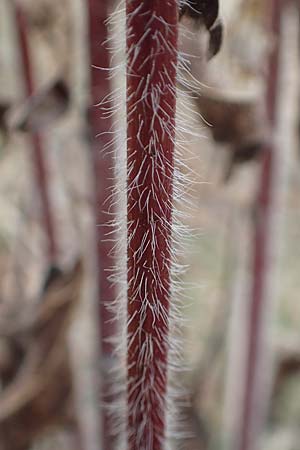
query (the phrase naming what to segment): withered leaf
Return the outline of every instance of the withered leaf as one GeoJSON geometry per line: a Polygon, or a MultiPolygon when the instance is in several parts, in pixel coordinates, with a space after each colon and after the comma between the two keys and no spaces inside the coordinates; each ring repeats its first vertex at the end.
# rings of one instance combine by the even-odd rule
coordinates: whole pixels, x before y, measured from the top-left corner
{"type": "Polygon", "coordinates": [[[222,44],[223,38],[223,25],[222,23],[219,19],[216,23],[209,31],[210,36],[209,41],[208,55],[208,59],[210,59],[217,54],[220,50],[222,44]]]}
{"type": "Polygon", "coordinates": [[[195,20],[198,20],[204,23],[204,24],[208,30],[213,26],[218,17],[219,11],[219,0],[187,0],[182,6],[180,12],[180,19],[184,15],[188,16],[195,20]]]}
{"type": "Polygon", "coordinates": [[[195,96],[196,106],[200,114],[210,126],[211,133],[214,141],[220,144],[227,144],[222,147],[229,151],[227,163],[224,173],[223,181],[227,182],[231,177],[235,168],[241,164],[258,159],[264,150],[269,137],[269,129],[264,105],[260,98],[260,90],[251,92],[240,92],[239,94],[226,92],[219,89],[210,89],[195,96]]]}
{"type": "Polygon", "coordinates": [[[9,120],[9,125],[11,129],[15,129],[21,131],[37,132],[52,124],[55,120],[59,119],[66,111],[69,106],[70,100],[70,95],[68,87],[63,79],[57,79],[48,86],[37,91],[22,104],[14,109],[11,114],[9,120]]]}
{"type": "Polygon", "coordinates": [[[0,396],[0,434],[1,450],[23,450],[31,447],[34,439],[51,426],[74,424],[74,418],[72,414],[71,399],[72,384],[67,346],[67,338],[68,328],[79,297],[83,271],[82,265],[79,260],[70,272],[62,273],[53,280],[45,291],[43,300],[36,305],[36,309],[29,321],[20,327],[8,326],[6,335],[4,329],[0,328],[0,337],[7,350],[7,356],[0,367],[0,377],[3,389],[0,396]],[[21,356],[15,347],[15,343],[22,343],[21,356]]]}
{"type": "Polygon", "coordinates": [[[6,131],[7,127],[6,119],[6,115],[11,105],[7,102],[1,102],[0,105],[0,129],[6,131]]]}
{"type": "Polygon", "coordinates": [[[266,148],[265,143],[262,139],[261,141],[245,142],[241,143],[234,148],[232,148],[231,154],[229,159],[228,164],[224,171],[223,181],[226,183],[230,180],[236,166],[242,164],[253,161],[257,160],[262,154],[265,148],[266,148]]]}
{"type": "Polygon", "coordinates": [[[218,19],[219,11],[219,0],[186,0],[182,5],[180,9],[179,15],[180,19],[184,16],[190,17],[194,21],[199,24],[203,24],[208,31],[210,36],[209,38],[208,59],[210,59],[218,53],[221,47],[223,38],[223,25],[220,19],[218,19]]]}
{"type": "Polygon", "coordinates": [[[6,144],[8,140],[8,129],[7,118],[7,114],[11,106],[9,102],[0,102],[0,148],[6,144]]]}
{"type": "Polygon", "coordinates": [[[219,143],[234,144],[256,140],[257,141],[264,139],[268,132],[266,123],[265,110],[258,97],[259,93],[254,92],[250,96],[249,92],[244,95],[237,96],[232,94],[223,92],[219,89],[215,90],[211,89],[206,91],[203,90],[200,95],[195,93],[195,101],[197,109],[206,122],[211,124],[211,132],[215,141],[219,143]]]}
{"type": "Polygon", "coordinates": [[[42,288],[42,294],[44,294],[52,285],[54,283],[63,275],[62,271],[57,266],[53,265],[48,270],[45,277],[42,288]]]}

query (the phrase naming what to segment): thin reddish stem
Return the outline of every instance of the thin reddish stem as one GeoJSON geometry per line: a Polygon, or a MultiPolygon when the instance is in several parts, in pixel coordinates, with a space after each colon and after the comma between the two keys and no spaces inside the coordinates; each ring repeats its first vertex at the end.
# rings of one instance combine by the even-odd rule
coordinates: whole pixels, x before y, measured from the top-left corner
{"type": "Polygon", "coordinates": [[[92,133],[92,154],[95,177],[95,215],[97,231],[97,238],[98,280],[99,285],[101,328],[102,337],[101,344],[104,354],[109,355],[113,348],[112,343],[107,340],[111,333],[111,321],[113,317],[107,306],[115,299],[115,290],[109,279],[110,270],[113,264],[112,254],[114,245],[112,230],[110,224],[114,217],[113,210],[110,206],[110,202],[115,185],[114,174],[114,164],[113,149],[111,145],[112,140],[113,124],[112,118],[104,115],[101,107],[97,106],[105,98],[105,108],[112,108],[112,102],[109,102],[108,97],[111,93],[112,89],[107,70],[110,65],[109,52],[104,44],[108,37],[108,31],[105,22],[108,17],[108,6],[111,1],[88,0],[89,16],[89,37],[91,68],[91,106],[89,110],[89,115],[92,133]],[[102,71],[99,67],[105,68],[102,71]]]}
{"type": "MultiPolygon", "coordinates": [[[[249,330],[248,335],[247,361],[242,420],[240,450],[255,450],[258,445],[258,434],[261,430],[260,421],[264,419],[264,398],[268,396],[263,391],[262,380],[265,376],[261,373],[262,369],[263,350],[265,346],[264,339],[264,320],[269,294],[269,280],[272,263],[270,255],[272,243],[273,221],[274,210],[276,203],[274,187],[277,161],[277,143],[272,139],[265,151],[256,206],[256,219],[254,233],[253,282],[250,303],[249,330]]],[[[279,73],[280,25],[281,9],[283,5],[282,0],[270,0],[271,16],[271,30],[275,39],[273,50],[270,55],[267,79],[266,104],[271,133],[273,138],[277,123],[278,77],[279,73]]]]}
{"type": "Polygon", "coordinates": [[[159,450],[164,449],[166,421],[166,402],[169,337],[170,286],[172,222],[173,175],[174,167],[174,134],[176,99],[176,89],[178,2],[174,0],[165,1],[157,0],[126,0],[127,28],[127,196],[128,284],[128,327],[127,354],[128,450],[159,450]]]}
{"type": "MultiPolygon", "coordinates": [[[[39,133],[36,132],[32,134],[31,138],[33,150],[33,160],[34,172],[36,179],[36,184],[39,190],[41,202],[42,215],[47,239],[47,253],[49,261],[52,264],[56,262],[57,254],[58,251],[54,227],[54,223],[49,196],[48,187],[48,180],[49,176],[44,154],[43,139],[39,133]]],[[[24,71],[24,79],[26,94],[29,98],[35,91],[35,85],[32,72],[32,68],[28,38],[28,33],[26,19],[20,7],[16,3],[15,8],[15,14],[19,41],[19,45],[23,71],[24,71]]]]}
{"type": "MultiPolygon", "coordinates": [[[[114,217],[114,209],[110,205],[115,184],[114,173],[114,161],[111,134],[113,130],[113,122],[111,117],[104,116],[102,108],[95,106],[105,99],[105,109],[113,106],[109,100],[112,89],[107,70],[110,65],[110,55],[105,43],[108,37],[108,30],[106,24],[109,12],[109,0],[88,0],[88,19],[91,74],[90,73],[91,105],[89,115],[92,137],[91,144],[93,167],[95,179],[94,213],[95,217],[96,245],[97,277],[99,304],[101,367],[102,365],[101,396],[105,405],[113,402],[113,385],[109,371],[114,363],[113,356],[114,347],[111,339],[115,333],[115,319],[109,307],[116,297],[115,287],[109,279],[111,268],[114,263],[113,256],[114,236],[110,224],[114,217]]],[[[111,450],[115,445],[113,425],[112,420],[105,406],[101,409],[102,449],[111,450]]]]}

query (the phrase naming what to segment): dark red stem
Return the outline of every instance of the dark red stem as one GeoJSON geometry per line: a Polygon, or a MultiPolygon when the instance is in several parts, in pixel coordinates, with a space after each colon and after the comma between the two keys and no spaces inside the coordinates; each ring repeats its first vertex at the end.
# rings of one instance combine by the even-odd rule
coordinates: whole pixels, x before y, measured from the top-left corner
{"type": "Polygon", "coordinates": [[[162,0],[126,0],[127,28],[127,231],[128,305],[127,352],[128,450],[159,450],[164,449],[166,425],[166,397],[168,373],[169,323],[171,279],[172,215],[176,89],[178,2],[174,0],[160,1],[162,0]]]}
{"type": "MultiPolygon", "coordinates": [[[[96,243],[97,277],[99,300],[101,360],[103,370],[102,377],[102,399],[106,404],[113,401],[111,376],[109,370],[113,364],[113,355],[114,347],[111,340],[116,328],[115,319],[109,307],[116,297],[115,287],[109,279],[114,261],[112,255],[114,246],[112,228],[110,224],[114,218],[112,203],[112,194],[115,186],[114,175],[114,160],[113,149],[110,144],[112,140],[113,124],[112,118],[104,114],[103,108],[96,106],[105,99],[105,109],[112,108],[112,103],[110,99],[112,89],[107,70],[110,66],[110,54],[105,43],[108,37],[108,31],[106,23],[109,13],[110,0],[88,0],[88,17],[91,76],[91,105],[89,109],[89,115],[92,137],[91,149],[92,153],[93,168],[95,176],[95,188],[94,205],[96,236],[96,243]]],[[[103,449],[110,450],[114,448],[112,422],[107,410],[103,408],[101,414],[101,422],[103,449]]]]}
{"type": "MultiPolygon", "coordinates": [[[[34,172],[36,179],[36,184],[38,188],[41,202],[42,214],[47,240],[47,253],[49,261],[52,264],[56,262],[58,251],[54,227],[54,223],[49,196],[48,187],[48,183],[49,176],[44,154],[43,139],[39,133],[36,132],[32,134],[31,138],[33,150],[33,160],[34,172]]],[[[29,97],[35,92],[35,85],[33,76],[28,37],[28,33],[26,19],[20,7],[15,3],[15,12],[17,27],[21,60],[24,73],[24,79],[26,92],[26,96],[29,97]]]]}

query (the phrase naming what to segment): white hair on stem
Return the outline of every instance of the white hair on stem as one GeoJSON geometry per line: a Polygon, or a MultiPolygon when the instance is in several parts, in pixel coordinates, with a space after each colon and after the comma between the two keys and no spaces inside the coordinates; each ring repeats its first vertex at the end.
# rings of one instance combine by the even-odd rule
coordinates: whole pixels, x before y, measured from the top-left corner
{"type": "MultiPolygon", "coordinates": [[[[113,309],[119,328],[119,334],[115,338],[115,346],[119,361],[119,367],[114,369],[116,401],[114,405],[106,405],[112,410],[112,416],[115,421],[115,434],[120,436],[118,449],[125,447],[127,427],[126,396],[127,382],[130,381],[130,389],[140,393],[130,406],[132,416],[140,414],[142,401],[144,412],[135,442],[143,442],[143,434],[147,428],[149,435],[149,444],[138,450],[152,450],[153,432],[148,426],[149,409],[154,398],[164,409],[164,402],[153,380],[148,374],[154,359],[154,345],[163,352],[166,345],[168,349],[167,429],[167,439],[163,449],[168,449],[176,433],[173,400],[182,395],[182,388],[176,385],[172,372],[182,372],[182,344],[180,328],[182,323],[182,300],[185,290],[182,280],[183,267],[181,254],[185,252],[187,231],[185,226],[180,222],[180,216],[186,214],[179,205],[183,201],[191,207],[190,197],[191,183],[186,174],[191,173],[187,157],[187,134],[199,140],[198,123],[195,114],[191,115],[190,92],[202,89],[198,80],[193,80],[193,85],[187,84],[185,74],[189,69],[189,62],[184,55],[178,53],[178,66],[175,67],[179,83],[175,86],[165,65],[159,73],[157,84],[151,86],[151,79],[156,69],[153,63],[151,73],[146,74],[146,80],[141,78],[135,92],[128,92],[127,100],[137,99],[126,115],[126,89],[124,85],[126,72],[131,74],[134,62],[138,58],[141,45],[151,31],[150,25],[156,20],[172,33],[172,28],[161,16],[153,15],[149,18],[145,32],[136,45],[128,50],[132,66],[126,68],[125,29],[125,11],[123,0],[118,7],[110,16],[109,25],[112,31],[110,39],[105,43],[112,53],[111,62],[112,67],[107,74],[115,85],[113,93],[98,101],[105,117],[114,117],[116,131],[108,131],[113,135],[104,150],[114,152],[117,184],[110,199],[110,204],[118,213],[118,218],[111,221],[114,232],[117,236],[113,250],[119,261],[118,266],[111,269],[110,281],[119,287],[119,294],[114,303],[107,306],[113,309]],[[126,150],[127,144],[126,127],[134,120],[133,116],[141,102],[154,111],[150,123],[151,135],[148,143],[144,148],[145,154],[138,168],[134,158],[136,150],[131,153],[126,167],[126,150]],[[150,224],[140,242],[140,247],[132,254],[136,268],[135,277],[127,278],[126,247],[131,245],[141,224],[139,219],[126,221],[126,195],[130,196],[134,191],[138,192],[139,198],[136,204],[141,212],[145,212],[150,224]],[[137,339],[142,342],[135,364],[142,367],[142,375],[138,380],[126,380],[126,347],[137,339]],[[161,227],[171,232],[171,238],[166,244],[166,253],[161,255],[164,267],[171,268],[171,280],[169,284],[163,282],[158,271],[157,250],[159,243],[157,239],[157,231],[161,227]],[[167,175],[170,171],[170,164],[161,151],[161,141],[166,135],[176,146],[173,175],[167,175]],[[170,105],[165,100],[159,102],[166,90],[173,97],[181,100],[176,116],[176,135],[170,111],[170,105]],[[157,329],[156,335],[145,333],[142,326],[149,312],[152,318],[152,329],[160,322],[169,327],[168,336],[157,329]],[[127,318],[127,284],[131,285],[131,301],[143,298],[139,310],[135,310],[132,316],[127,318]],[[145,254],[151,250],[152,255],[151,264],[147,269],[151,276],[147,277],[143,267],[139,267],[145,254]],[[167,206],[172,209],[171,222],[157,194],[158,188],[167,200],[167,206]],[[127,328],[135,319],[138,314],[140,318],[140,325],[127,340],[127,328]],[[170,312],[158,300],[162,292],[170,296],[170,312]],[[164,181],[169,178],[173,183],[173,198],[169,200],[164,181]],[[145,179],[150,176],[154,183],[149,190],[145,185],[145,179]],[[126,177],[136,174],[126,186],[126,177]],[[151,208],[151,200],[155,201],[158,210],[151,208]],[[131,232],[126,235],[127,225],[131,232]],[[182,91],[177,85],[184,86],[182,91]],[[151,154],[151,165],[148,161],[151,154]]],[[[164,51],[177,52],[162,32],[158,31],[151,36],[156,45],[155,54],[152,46],[150,53],[139,66],[140,71],[156,55],[164,51]]],[[[141,147],[143,131],[146,124],[143,116],[139,114],[136,138],[141,147]]],[[[162,373],[166,368],[156,362],[156,370],[162,373]]],[[[139,15],[142,5],[131,14],[139,15]]],[[[132,35],[132,29],[128,28],[127,36],[132,35]]],[[[106,239],[111,239],[109,232],[106,239]]]]}

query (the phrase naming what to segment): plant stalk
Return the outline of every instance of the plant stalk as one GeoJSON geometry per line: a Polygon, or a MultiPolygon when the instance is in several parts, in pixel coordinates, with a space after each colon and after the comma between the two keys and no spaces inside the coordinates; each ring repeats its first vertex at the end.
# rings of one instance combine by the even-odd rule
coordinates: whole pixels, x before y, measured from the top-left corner
{"type": "Polygon", "coordinates": [[[109,109],[113,106],[110,101],[112,89],[107,70],[110,66],[110,54],[105,44],[108,37],[108,31],[106,21],[109,15],[109,0],[87,0],[88,14],[89,44],[91,70],[90,79],[91,105],[89,109],[89,122],[91,130],[91,144],[92,160],[95,183],[94,208],[96,241],[95,246],[96,254],[100,334],[100,347],[102,371],[101,390],[101,398],[104,405],[101,410],[102,448],[106,450],[112,450],[115,445],[113,424],[107,408],[113,401],[112,391],[113,387],[110,370],[114,363],[114,346],[111,338],[115,335],[116,327],[116,321],[109,307],[116,297],[116,288],[109,279],[114,261],[113,255],[114,243],[114,235],[110,224],[114,218],[114,208],[110,205],[115,184],[113,147],[111,149],[111,134],[113,130],[113,121],[110,115],[104,115],[103,107],[95,106],[105,99],[105,108],[109,109]]]}
{"type": "Polygon", "coordinates": [[[279,159],[279,152],[285,149],[278,149],[278,143],[275,139],[276,130],[278,126],[278,104],[279,94],[278,89],[279,83],[280,27],[283,4],[282,0],[270,0],[269,4],[270,18],[270,30],[274,38],[274,45],[269,58],[266,82],[266,107],[271,136],[264,153],[261,170],[258,194],[256,201],[252,269],[253,276],[250,301],[248,340],[246,352],[246,373],[241,430],[240,450],[256,450],[260,447],[258,443],[266,416],[268,398],[265,368],[268,372],[270,368],[267,363],[268,355],[265,326],[267,318],[266,314],[270,309],[271,294],[271,279],[274,268],[274,235],[276,231],[275,222],[276,210],[278,206],[277,179],[279,159]]]}
{"type": "MultiPolygon", "coordinates": [[[[49,194],[49,174],[45,158],[43,142],[43,137],[37,132],[33,132],[31,138],[33,153],[32,155],[33,159],[34,174],[36,179],[36,184],[38,188],[41,202],[42,215],[47,239],[47,253],[49,264],[55,264],[57,261],[57,254],[58,252],[56,236],[54,226],[54,221],[49,194]]],[[[14,5],[18,36],[21,60],[24,74],[24,80],[26,95],[29,98],[35,91],[35,84],[33,75],[28,37],[28,30],[25,16],[17,2],[14,5]]]]}
{"type": "Polygon", "coordinates": [[[128,450],[161,450],[165,448],[166,430],[170,304],[171,296],[171,260],[175,124],[178,22],[178,2],[174,0],[165,1],[157,0],[126,0],[127,51],[127,271],[128,318],[127,333],[127,410],[128,450]]]}

